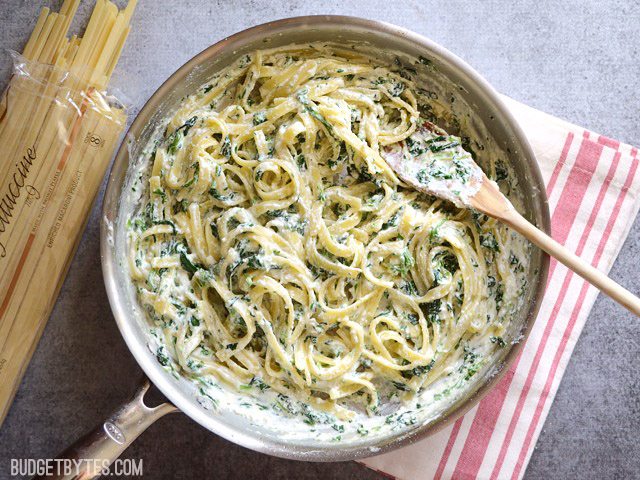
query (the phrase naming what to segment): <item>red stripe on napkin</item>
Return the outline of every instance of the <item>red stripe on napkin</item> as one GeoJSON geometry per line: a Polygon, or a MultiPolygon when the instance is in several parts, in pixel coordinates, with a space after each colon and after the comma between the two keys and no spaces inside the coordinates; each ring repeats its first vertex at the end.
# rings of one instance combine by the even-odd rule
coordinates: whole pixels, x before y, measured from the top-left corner
{"type": "Polygon", "coordinates": [[[554,168],[553,172],[546,188],[547,197],[550,195],[554,188],[560,172],[565,165],[569,150],[572,144],[574,137],[573,132],[569,132],[565,141],[565,143],[560,157],[554,168]]]}
{"type": "Polygon", "coordinates": [[[446,446],[437,470],[434,476],[434,480],[440,480],[441,478],[449,458],[452,449],[455,442],[463,421],[463,417],[456,421],[453,428],[449,439],[446,446]]]}

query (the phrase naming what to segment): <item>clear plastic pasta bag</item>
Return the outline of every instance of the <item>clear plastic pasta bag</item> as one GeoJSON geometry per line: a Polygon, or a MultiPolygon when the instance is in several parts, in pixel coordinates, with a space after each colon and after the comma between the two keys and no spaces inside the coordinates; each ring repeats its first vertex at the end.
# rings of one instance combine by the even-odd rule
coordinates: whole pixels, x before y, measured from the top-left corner
{"type": "Polygon", "coordinates": [[[58,67],[28,60],[12,51],[13,65],[12,75],[0,103],[0,280],[0,422],[51,310],[110,160],[126,125],[126,109],[118,99],[95,86],[106,84],[106,79],[95,78],[93,71],[68,71],[58,67]]]}

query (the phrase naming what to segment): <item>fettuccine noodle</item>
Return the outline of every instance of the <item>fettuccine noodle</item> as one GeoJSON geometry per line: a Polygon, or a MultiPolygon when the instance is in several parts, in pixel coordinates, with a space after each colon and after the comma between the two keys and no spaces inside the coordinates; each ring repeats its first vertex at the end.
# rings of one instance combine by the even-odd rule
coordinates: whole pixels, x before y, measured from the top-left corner
{"type": "Polygon", "coordinates": [[[524,283],[526,256],[522,240],[497,222],[411,190],[396,177],[381,155],[386,147],[408,139],[422,120],[417,86],[357,51],[332,46],[310,45],[253,52],[241,58],[184,101],[151,155],[142,206],[130,223],[130,270],[149,319],[162,330],[162,344],[157,353],[160,363],[191,377],[210,378],[257,395],[269,388],[347,420],[360,408],[374,415],[389,397],[410,398],[449,372],[453,361],[463,362],[466,377],[473,376],[483,362],[466,343],[473,336],[501,347],[506,324],[517,307],[524,283]]]}

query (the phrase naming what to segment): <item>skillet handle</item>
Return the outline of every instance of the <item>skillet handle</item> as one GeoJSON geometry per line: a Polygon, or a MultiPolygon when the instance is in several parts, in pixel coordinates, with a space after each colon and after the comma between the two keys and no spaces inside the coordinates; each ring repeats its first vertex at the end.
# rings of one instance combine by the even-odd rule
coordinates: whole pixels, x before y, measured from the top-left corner
{"type": "Polygon", "coordinates": [[[65,463],[57,462],[56,465],[69,465],[72,472],[59,468],[53,474],[34,478],[57,480],[77,479],[86,480],[96,478],[105,473],[108,468],[138,436],[157,420],[167,414],[177,411],[176,407],[170,403],[164,403],[153,408],[147,407],[144,403],[144,396],[151,385],[146,378],[135,395],[110,415],[106,420],[59,455],[56,459],[66,459],[65,463]]]}

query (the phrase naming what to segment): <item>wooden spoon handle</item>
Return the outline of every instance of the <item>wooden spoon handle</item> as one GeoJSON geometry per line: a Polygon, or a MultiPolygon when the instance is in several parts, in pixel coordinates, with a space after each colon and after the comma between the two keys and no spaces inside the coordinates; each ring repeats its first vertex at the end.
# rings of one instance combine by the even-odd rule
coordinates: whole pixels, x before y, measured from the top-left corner
{"type": "Polygon", "coordinates": [[[636,315],[640,317],[640,299],[636,296],[609,278],[604,274],[557,242],[529,222],[517,212],[507,198],[503,196],[496,184],[485,178],[479,190],[470,200],[470,206],[499,220],[510,226],[536,245],[569,268],[636,315]]]}
{"type": "Polygon", "coordinates": [[[629,291],[609,278],[603,273],[567,249],[530,223],[515,210],[511,208],[508,214],[504,214],[502,220],[550,255],[559,261],[636,315],[640,317],[640,299],[629,291]]]}

